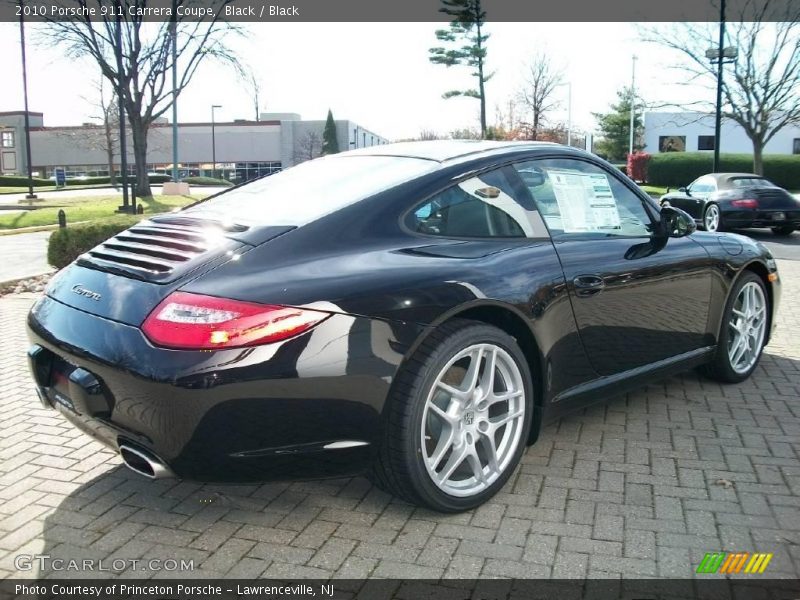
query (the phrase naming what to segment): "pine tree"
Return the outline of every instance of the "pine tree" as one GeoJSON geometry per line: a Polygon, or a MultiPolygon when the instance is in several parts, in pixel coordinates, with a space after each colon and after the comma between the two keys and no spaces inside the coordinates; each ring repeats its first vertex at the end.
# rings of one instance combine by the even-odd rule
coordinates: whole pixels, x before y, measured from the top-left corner
{"type": "Polygon", "coordinates": [[[322,153],[323,155],[334,154],[340,152],[337,135],[335,122],[331,110],[329,109],[323,134],[322,153]]]}
{"type": "Polygon", "coordinates": [[[462,96],[480,99],[480,123],[482,137],[486,137],[487,128],[486,119],[486,103],[485,84],[493,74],[485,74],[486,45],[489,35],[482,32],[485,22],[486,13],[482,7],[481,0],[442,0],[441,12],[452,17],[449,29],[438,30],[434,33],[439,41],[457,46],[452,48],[436,47],[429,49],[429,60],[435,64],[442,64],[447,67],[456,66],[465,66],[475,70],[471,74],[477,78],[478,89],[452,90],[443,94],[443,98],[462,96]]]}
{"type": "MultiPolygon", "coordinates": [[[[611,104],[611,111],[607,113],[594,113],[594,117],[597,119],[601,137],[595,145],[596,153],[603,155],[609,160],[613,161],[625,159],[628,153],[630,140],[630,112],[633,98],[630,88],[625,88],[617,92],[618,98],[617,104],[611,104]]],[[[641,141],[643,132],[642,115],[643,107],[639,99],[635,99],[634,132],[634,152],[642,149],[641,141]]]]}

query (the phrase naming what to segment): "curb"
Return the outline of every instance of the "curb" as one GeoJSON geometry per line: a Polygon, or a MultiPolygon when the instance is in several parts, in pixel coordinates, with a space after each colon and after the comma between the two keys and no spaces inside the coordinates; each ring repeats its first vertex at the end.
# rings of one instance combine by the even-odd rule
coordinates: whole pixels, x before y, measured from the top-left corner
{"type": "Polygon", "coordinates": [[[57,269],[51,267],[49,270],[41,271],[20,277],[13,278],[8,280],[0,281],[0,294],[4,294],[3,293],[2,289],[6,287],[13,286],[22,281],[44,275],[51,274],[57,272],[57,269]]]}
{"type": "MultiPolygon", "coordinates": [[[[45,231],[53,231],[59,229],[59,224],[52,224],[50,225],[32,226],[28,227],[4,230],[0,230],[0,236],[4,236],[36,232],[45,231]]],[[[91,221],[76,221],[69,224],[70,226],[88,223],[91,221]]]]}

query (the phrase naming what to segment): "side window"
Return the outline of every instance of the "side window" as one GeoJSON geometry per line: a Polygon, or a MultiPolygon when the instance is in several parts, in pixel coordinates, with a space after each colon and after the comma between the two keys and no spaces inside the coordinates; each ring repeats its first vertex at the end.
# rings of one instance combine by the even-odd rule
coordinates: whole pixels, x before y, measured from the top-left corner
{"type": "Polygon", "coordinates": [[[501,170],[495,170],[463,181],[437,194],[412,210],[405,218],[405,225],[413,231],[426,234],[447,237],[466,237],[479,238],[532,236],[533,231],[527,211],[518,203],[512,186],[501,170]]]}
{"type": "Polygon", "coordinates": [[[514,165],[529,190],[553,238],[576,237],[594,238],[614,236],[627,237],[649,236],[653,226],[652,221],[640,198],[615,177],[592,163],[571,159],[541,159],[514,165]]]}
{"type": "Polygon", "coordinates": [[[688,188],[690,192],[695,193],[710,193],[716,191],[716,185],[714,179],[709,177],[704,176],[699,178],[692,183],[688,188]]]}

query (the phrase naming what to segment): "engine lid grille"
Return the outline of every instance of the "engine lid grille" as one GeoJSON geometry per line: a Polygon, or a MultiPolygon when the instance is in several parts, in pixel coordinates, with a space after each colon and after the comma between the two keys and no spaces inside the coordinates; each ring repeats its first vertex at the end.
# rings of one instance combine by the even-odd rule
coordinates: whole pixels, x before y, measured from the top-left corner
{"type": "MultiPolygon", "coordinates": [[[[162,217],[143,221],[107,240],[79,257],[78,264],[124,274],[139,279],[162,282],[170,281],[212,259],[241,246],[241,244],[226,237],[230,229],[214,222],[204,222],[181,218],[162,217]]],[[[243,230],[242,226],[234,226],[237,233],[243,230]]]]}

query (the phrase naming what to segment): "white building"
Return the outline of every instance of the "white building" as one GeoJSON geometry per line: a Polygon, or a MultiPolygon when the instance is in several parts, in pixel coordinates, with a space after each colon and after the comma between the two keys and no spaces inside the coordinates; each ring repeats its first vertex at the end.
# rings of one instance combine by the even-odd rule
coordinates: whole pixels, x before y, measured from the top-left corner
{"type": "MultiPolygon", "coordinates": [[[[706,151],[713,152],[715,145],[715,121],[714,114],[695,112],[649,112],[644,114],[644,137],[645,151],[652,154],[669,151],[706,151]]],[[[753,154],[752,143],[741,126],[729,119],[723,118],[721,128],[721,141],[720,152],[725,153],[740,153],[753,154]]],[[[766,145],[763,154],[800,154],[800,125],[783,127],[766,145]]]]}
{"type": "MultiPolygon", "coordinates": [[[[213,123],[214,147],[212,153],[212,123],[178,123],[179,170],[182,178],[189,175],[211,175],[214,169],[212,154],[216,161],[216,172],[231,181],[238,182],[273,173],[320,155],[325,120],[304,120],[296,113],[262,113],[259,121],[239,120],[213,123]]],[[[98,125],[45,127],[43,113],[30,112],[31,163],[36,177],[49,177],[56,167],[64,167],[68,177],[108,175],[108,162],[104,129],[98,125]]],[[[24,127],[24,111],[0,113],[0,174],[27,173],[24,127]]],[[[172,162],[172,126],[164,120],[151,126],[148,133],[148,171],[171,174],[172,162]]],[[[386,139],[349,120],[336,120],[337,138],[340,151],[387,143],[386,139]]],[[[128,134],[127,147],[129,169],[133,172],[133,145],[128,134]]],[[[115,147],[114,160],[116,171],[119,163],[119,149],[115,147]]]]}

